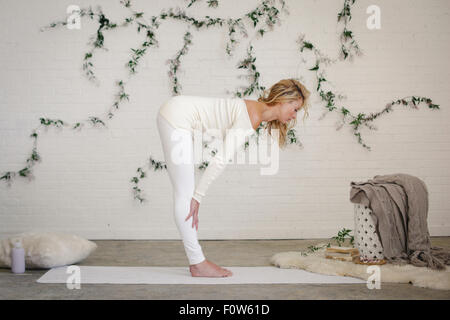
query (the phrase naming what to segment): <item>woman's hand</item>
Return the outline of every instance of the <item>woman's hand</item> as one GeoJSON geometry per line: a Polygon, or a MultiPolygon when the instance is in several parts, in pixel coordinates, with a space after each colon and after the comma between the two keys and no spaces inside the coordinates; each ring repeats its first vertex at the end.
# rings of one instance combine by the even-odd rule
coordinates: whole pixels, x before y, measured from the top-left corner
{"type": "Polygon", "coordinates": [[[190,212],[188,216],[186,217],[185,221],[186,221],[192,216],[192,225],[193,229],[195,225],[196,229],[197,231],[198,229],[198,220],[199,222],[198,215],[199,207],[200,203],[198,201],[193,198],[191,200],[190,208],[190,212]]]}

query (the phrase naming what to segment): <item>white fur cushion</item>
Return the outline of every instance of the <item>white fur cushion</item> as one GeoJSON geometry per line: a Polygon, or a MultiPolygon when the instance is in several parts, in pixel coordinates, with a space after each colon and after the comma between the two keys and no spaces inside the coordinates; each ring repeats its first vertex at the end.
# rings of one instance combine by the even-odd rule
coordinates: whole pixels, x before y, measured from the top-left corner
{"type": "Polygon", "coordinates": [[[49,268],[77,263],[88,257],[98,246],[93,242],[72,234],[41,232],[30,232],[20,234],[4,239],[0,240],[0,267],[11,267],[11,251],[16,240],[21,240],[25,253],[25,258],[26,268],[49,268]]]}

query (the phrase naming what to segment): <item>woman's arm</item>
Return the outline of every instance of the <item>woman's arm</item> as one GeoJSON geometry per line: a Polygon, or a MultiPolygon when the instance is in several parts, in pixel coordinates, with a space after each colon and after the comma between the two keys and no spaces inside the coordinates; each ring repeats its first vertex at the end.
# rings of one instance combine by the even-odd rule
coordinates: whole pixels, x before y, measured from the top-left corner
{"type": "Polygon", "coordinates": [[[232,162],[237,151],[245,144],[247,136],[254,132],[253,128],[251,129],[243,127],[242,118],[240,118],[231,128],[227,129],[227,133],[223,142],[215,156],[211,159],[196,188],[193,195],[194,199],[201,203],[202,199],[205,195],[212,182],[223,172],[228,163],[232,162]]]}

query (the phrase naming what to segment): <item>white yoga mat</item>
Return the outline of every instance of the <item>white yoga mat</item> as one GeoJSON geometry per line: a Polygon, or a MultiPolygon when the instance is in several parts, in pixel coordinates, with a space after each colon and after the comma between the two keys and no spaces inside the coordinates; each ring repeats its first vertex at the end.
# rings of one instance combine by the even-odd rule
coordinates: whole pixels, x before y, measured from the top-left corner
{"type": "Polygon", "coordinates": [[[103,266],[78,266],[80,272],[77,273],[67,268],[70,266],[64,266],[62,267],[52,268],[36,281],[40,283],[67,283],[70,276],[69,283],[75,283],[73,279],[78,273],[80,284],[233,284],[276,283],[334,284],[345,283],[366,283],[365,280],[350,277],[326,275],[319,274],[297,269],[284,269],[276,267],[267,266],[255,267],[224,267],[234,272],[231,277],[216,278],[196,277],[192,277],[187,267],[125,267],[103,266]]]}

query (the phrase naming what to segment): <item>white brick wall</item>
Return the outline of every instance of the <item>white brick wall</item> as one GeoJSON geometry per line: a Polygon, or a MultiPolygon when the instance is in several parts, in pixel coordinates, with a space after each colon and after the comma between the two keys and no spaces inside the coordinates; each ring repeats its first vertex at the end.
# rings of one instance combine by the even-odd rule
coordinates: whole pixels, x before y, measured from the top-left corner
{"type": "MultiPolygon", "coordinates": [[[[343,26],[335,21],[344,1],[288,1],[290,16],[284,16],[282,25],[253,44],[263,85],[267,87],[282,78],[302,76],[313,94],[310,116],[303,127],[299,113],[299,133],[305,148],[299,151],[293,146],[280,154],[280,167],[278,175],[262,176],[257,165],[230,166],[211,188],[200,209],[199,239],[276,239],[332,237],[343,227],[353,229],[353,205],[349,200],[350,182],[367,180],[378,174],[405,172],[422,178],[430,190],[429,229],[432,236],[449,236],[450,189],[449,92],[449,1],[359,1],[353,6],[350,27],[365,55],[330,67],[327,74],[334,91],[346,94],[348,98],[342,104],[354,112],[378,112],[388,101],[416,94],[429,97],[442,108],[436,111],[426,109],[424,104],[416,111],[395,107],[395,111],[376,120],[378,131],[362,130],[363,138],[374,149],[370,152],[358,145],[348,125],[336,132],[337,113],[330,113],[322,120],[317,120],[325,109],[315,90],[316,84],[314,74],[306,70],[315,63],[311,60],[307,66],[301,63],[296,40],[300,32],[332,58],[339,52],[338,34],[343,26]],[[382,30],[367,30],[365,9],[372,4],[381,6],[382,30]]],[[[154,173],[140,183],[149,202],[142,205],[132,199],[130,179],[137,168],[144,165],[149,154],[162,161],[162,152],[155,123],[156,109],[172,94],[165,62],[181,48],[186,25],[177,21],[167,20],[158,29],[159,48],[150,48],[125,88],[131,99],[130,103],[123,103],[106,130],[85,128],[80,132],[49,130],[40,134],[37,147],[43,161],[34,167],[35,180],[16,179],[11,188],[0,182],[0,235],[5,236],[23,231],[40,230],[72,232],[93,239],[180,239],[172,218],[171,187],[166,171],[154,173]]],[[[93,61],[102,86],[96,87],[82,75],[81,66],[89,37],[96,32],[97,24],[84,18],[81,30],[58,29],[41,33],[39,28],[53,21],[62,19],[69,4],[84,6],[100,4],[108,17],[119,22],[129,13],[116,1],[32,1],[4,1],[0,13],[0,172],[22,169],[32,149],[31,131],[38,126],[40,116],[60,119],[73,123],[108,110],[117,91],[114,80],[129,78],[123,65],[129,58],[129,47],[137,48],[142,38],[133,27],[105,32],[105,42],[108,52],[97,51],[93,61]]],[[[236,69],[236,63],[245,56],[249,40],[244,38],[231,59],[224,54],[228,30],[217,27],[201,31],[191,28],[193,43],[187,56],[182,57],[182,68],[178,76],[185,94],[226,97],[226,92],[246,83],[236,77],[243,72],[236,69]]],[[[220,0],[218,9],[208,9],[202,0],[187,11],[194,16],[238,17],[254,8],[259,1],[220,0]]],[[[172,5],[186,6],[187,1],[132,1],[135,9],[151,16],[172,5]]],[[[252,36],[252,27],[246,24],[252,36]]]]}

